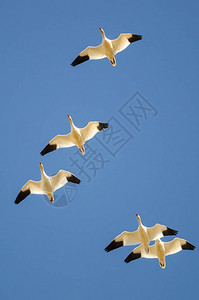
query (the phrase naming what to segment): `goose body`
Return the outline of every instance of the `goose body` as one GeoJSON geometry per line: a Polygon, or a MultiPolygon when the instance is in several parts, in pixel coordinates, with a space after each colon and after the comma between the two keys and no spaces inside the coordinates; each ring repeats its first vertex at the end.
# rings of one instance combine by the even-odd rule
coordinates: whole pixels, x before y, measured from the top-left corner
{"type": "Polygon", "coordinates": [[[156,240],[154,245],[150,246],[149,245],[149,249],[148,253],[146,252],[144,247],[141,245],[134,249],[127,257],[124,261],[128,263],[133,260],[137,259],[141,257],[148,258],[157,258],[162,269],[166,267],[166,262],[165,258],[166,256],[174,254],[181,251],[182,250],[193,250],[196,248],[192,244],[185,240],[180,238],[176,238],[169,242],[163,242],[159,239],[156,240]]]}
{"type": "Polygon", "coordinates": [[[51,203],[55,202],[54,201],[54,192],[58,189],[62,187],[68,182],[72,182],[78,184],[80,183],[80,180],[75,176],[71,173],[63,170],[60,170],[56,175],[51,177],[46,174],[44,170],[44,168],[41,162],[40,163],[41,177],[41,181],[35,181],[29,180],[22,188],[17,197],[14,204],[18,204],[23,200],[30,194],[46,194],[51,203]]]}
{"type": "Polygon", "coordinates": [[[71,116],[67,115],[71,126],[71,131],[69,134],[65,135],[58,135],[50,141],[40,153],[42,156],[57,149],[71,147],[76,145],[82,154],[86,154],[85,153],[84,145],[86,141],[92,138],[99,132],[107,128],[108,128],[109,123],[103,123],[95,121],[96,122],[89,122],[86,127],[82,128],[77,128],[74,124],[72,120],[71,116]]]}
{"type": "Polygon", "coordinates": [[[106,37],[104,32],[102,28],[99,28],[102,35],[102,42],[99,46],[95,47],[88,47],[80,53],[77,57],[70,65],[75,66],[84,62],[88,60],[93,60],[102,59],[106,57],[108,58],[113,66],[116,66],[116,63],[115,56],[117,53],[122,51],[130,45],[129,44],[142,39],[142,36],[140,35],[133,34],[129,33],[125,34],[121,34],[118,38],[114,40],[110,40],[106,37]]]}
{"type": "Polygon", "coordinates": [[[106,253],[122,246],[140,244],[142,244],[143,248],[147,254],[149,251],[149,245],[150,241],[155,240],[164,236],[171,235],[175,235],[179,232],[164,225],[158,224],[152,227],[147,227],[142,224],[140,216],[137,213],[136,215],[139,225],[137,231],[129,232],[125,231],[123,232],[114,239],[105,249],[106,253]]]}
{"type": "Polygon", "coordinates": [[[137,216],[137,217],[139,221],[139,226],[137,231],[138,233],[138,237],[141,243],[144,247],[146,251],[147,253],[148,251],[148,246],[150,241],[149,238],[147,231],[147,227],[146,227],[141,223],[141,219],[137,216]]]}

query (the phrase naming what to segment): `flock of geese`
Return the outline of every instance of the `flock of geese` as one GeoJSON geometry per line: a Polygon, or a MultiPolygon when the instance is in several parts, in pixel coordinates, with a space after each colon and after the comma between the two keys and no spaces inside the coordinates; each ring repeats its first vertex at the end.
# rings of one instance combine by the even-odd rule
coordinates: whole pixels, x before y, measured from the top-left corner
{"type": "MultiPolygon", "coordinates": [[[[16,199],[14,204],[19,204],[23,200],[30,194],[46,194],[51,203],[55,202],[54,199],[53,193],[57,190],[62,187],[68,182],[72,182],[78,184],[81,182],[76,176],[71,173],[67,171],[61,170],[54,176],[50,177],[45,173],[44,168],[40,161],[41,181],[36,181],[30,180],[23,186],[16,199]]],[[[94,122],[89,122],[86,127],[80,129],[75,126],[72,120],[71,116],[67,115],[71,126],[71,132],[66,135],[58,135],[52,139],[40,153],[42,156],[59,148],[64,148],[71,147],[76,145],[82,154],[83,155],[85,154],[84,143],[88,140],[95,136],[99,132],[107,128],[108,128],[108,123],[94,122]]]]}
{"type": "MultiPolygon", "coordinates": [[[[146,227],[142,224],[140,216],[136,214],[139,225],[137,230],[132,232],[124,231],[113,240],[105,249],[106,253],[123,246],[141,244],[128,255],[124,261],[128,263],[139,258],[157,258],[161,267],[166,268],[165,256],[174,254],[182,250],[193,250],[196,248],[192,244],[185,240],[180,238],[175,238],[169,242],[162,242],[161,238],[165,236],[177,235],[178,231],[172,229],[164,225],[157,224],[152,227],[146,227]],[[154,245],[150,245],[151,241],[155,241],[154,245]]],[[[91,139],[99,132],[108,128],[109,124],[96,121],[88,123],[86,127],[82,128],[79,128],[74,125],[72,118],[68,114],[68,118],[71,128],[71,132],[65,135],[58,135],[51,139],[40,153],[43,156],[50,152],[62,148],[77,146],[83,156],[85,154],[85,150],[84,146],[85,142],[91,139]]],[[[99,28],[102,35],[102,43],[96,47],[88,47],[79,54],[71,64],[73,67],[88,60],[97,60],[107,57],[113,66],[116,66],[116,62],[115,55],[125,49],[132,43],[142,39],[143,36],[129,33],[125,34],[120,34],[118,38],[114,40],[110,40],[106,37],[102,28],[99,28]]],[[[37,181],[29,180],[21,189],[14,203],[18,204],[31,194],[45,194],[52,204],[54,201],[54,192],[62,187],[69,182],[79,184],[80,180],[72,173],[61,169],[55,176],[48,176],[45,172],[42,164],[40,161],[41,180],[37,181]]]]}
{"type": "Polygon", "coordinates": [[[147,227],[142,224],[140,216],[137,213],[136,215],[139,225],[137,231],[130,232],[124,231],[113,240],[105,249],[106,252],[109,252],[115,249],[123,246],[141,244],[137,247],[128,255],[124,261],[127,263],[142,257],[147,258],[157,258],[161,267],[164,268],[166,267],[165,257],[168,255],[174,254],[183,250],[193,250],[196,248],[192,244],[185,240],[184,239],[176,238],[169,242],[162,242],[161,239],[163,236],[177,235],[178,231],[172,229],[164,225],[157,224],[152,227],[147,227]],[[149,242],[155,240],[155,243],[150,247],[149,242]]]}

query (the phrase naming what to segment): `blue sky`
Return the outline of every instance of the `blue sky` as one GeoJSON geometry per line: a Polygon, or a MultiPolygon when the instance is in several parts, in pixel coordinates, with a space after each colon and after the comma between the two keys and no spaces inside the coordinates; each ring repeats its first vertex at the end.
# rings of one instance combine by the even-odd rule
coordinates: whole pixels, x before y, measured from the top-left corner
{"type": "MultiPolygon", "coordinates": [[[[199,265],[198,254],[199,239],[198,234],[199,187],[198,182],[199,169],[198,156],[199,151],[198,134],[199,125],[198,116],[199,105],[198,96],[198,55],[199,51],[198,28],[198,3],[185,1],[105,1],[98,2],[88,1],[0,1],[0,27],[1,45],[0,49],[1,137],[1,255],[1,278],[0,299],[122,299],[151,298],[160,299],[199,299],[199,290],[197,282],[199,265]],[[77,157],[82,163],[82,158],[76,154],[76,148],[58,150],[42,158],[39,153],[50,139],[59,133],[63,134],[69,131],[68,113],[72,116],[76,126],[82,127],[92,120],[119,122],[132,137],[114,156],[104,148],[104,134],[98,134],[99,140],[93,139],[87,144],[98,151],[108,161],[89,181],[79,175],[82,180],[71,203],[61,208],[50,206],[42,196],[32,195],[17,206],[13,202],[24,183],[29,179],[40,180],[39,160],[43,163],[47,174],[52,175],[62,168],[78,175],[78,169],[70,160],[77,157]],[[179,237],[185,238],[197,247],[195,251],[182,252],[167,258],[167,267],[163,271],[156,260],[138,260],[126,265],[123,261],[134,247],[124,247],[107,254],[103,250],[114,237],[124,230],[134,231],[137,227],[136,212],[140,215],[145,226],[152,226],[156,223],[164,224],[179,231],[179,237]],[[107,59],[85,63],[74,68],[69,65],[80,52],[89,45],[97,45],[101,42],[100,25],[109,38],[114,39],[122,32],[129,32],[143,35],[143,40],[135,43],[117,56],[117,66],[113,68],[107,59]],[[157,115],[149,114],[141,123],[139,131],[118,111],[138,91],[157,111],[157,115]]],[[[64,187],[56,197],[62,197],[65,191],[64,187]]]]}

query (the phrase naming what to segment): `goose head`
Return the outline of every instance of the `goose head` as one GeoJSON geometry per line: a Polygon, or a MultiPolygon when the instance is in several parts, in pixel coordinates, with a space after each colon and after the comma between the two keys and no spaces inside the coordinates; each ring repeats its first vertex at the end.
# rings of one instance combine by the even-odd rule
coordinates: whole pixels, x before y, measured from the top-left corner
{"type": "Polygon", "coordinates": [[[137,221],[138,219],[139,224],[141,224],[141,218],[136,212],[137,221]]]}
{"type": "Polygon", "coordinates": [[[42,163],[40,161],[40,166],[41,174],[44,170],[44,168],[42,163]]]}
{"type": "Polygon", "coordinates": [[[70,122],[71,126],[71,127],[75,127],[74,126],[71,116],[68,114],[67,114],[69,122],[70,122]]]}
{"type": "Polygon", "coordinates": [[[103,39],[105,39],[105,35],[104,31],[100,26],[99,28],[102,35],[103,39]]]}
{"type": "Polygon", "coordinates": [[[72,121],[72,119],[70,115],[68,114],[67,114],[69,122],[71,123],[72,121]]]}

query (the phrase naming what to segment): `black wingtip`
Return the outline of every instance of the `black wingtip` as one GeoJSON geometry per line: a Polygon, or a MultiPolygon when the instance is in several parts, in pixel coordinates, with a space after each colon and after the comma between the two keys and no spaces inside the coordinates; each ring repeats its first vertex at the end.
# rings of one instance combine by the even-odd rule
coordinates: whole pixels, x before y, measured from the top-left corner
{"type": "Polygon", "coordinates": [[[45,148],[44,148],[40,153],[43,157],[44,155],[57,149],[57,145],[56,144],[50,145],[52,144],[47,144],[45,148]]]}
{"type": "Polygon", "coordinates": [[[107,252],[109,252],[113,250],[123,246],[123,241],[116,242],[114,239],[104,250],[107,252]]]}
{"type": "Polygon", "coordinates": [[[167,228],[164,232],[163,230],[163,234],[164,236],[177,235],[178,233],[179,232],[168,227],[167,228]]]}
{"type": "Polygon", "coordinates": [[[77,176],[72,175],[69,177],[67,177],[67,181],[70,182],[78,184],[80,184],[81,180],[76,177],[77,176]]]}
{"type": "Polygon", "coordinates": [[[88,60],[89,60],[89,56],[88,55],[82,56],[78,55],[80,56],[76,56],[78,57],[71,63],[71,66],[75,67],[75,66],[84,62],[88,60]]]}
{"type": "Polygon", "coordinates": [[[131,34],[133,35],[128,39],[130,43],[133,43],[134,42],[142,39],[142,35],[131,34]]]}
{"type": "Polygon", "coordinates": [[[126,258],[124,261],[126,263],[128,263],[132,261],[133,260],[135,260],[141,257],[141,253],[137,253],[131,252],[126,258]]]}
{"type": "Polygon", "coordinates": [[[182,250],[194,250],[196,247],[190,243],[188,242],[185,243],[187,244],[182,245],[182,250]]]}
{"type": "Polygon", "coordinates": [[[15,201],[13,202],[16,204],[18,204],[22,201],[30,194],[30,190],[29,189],[25,191],[20,191],[15,201]]]}
{"type": "Polygon", "coordinates": [[[103,123],[99,122],[99,123],[98,127],[97,127],[99,131],[101,131],[107,128],[108,128],[109,124],[110,123],[103,123]]]}

